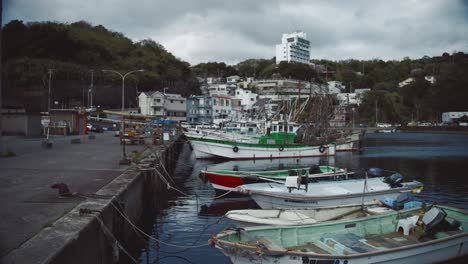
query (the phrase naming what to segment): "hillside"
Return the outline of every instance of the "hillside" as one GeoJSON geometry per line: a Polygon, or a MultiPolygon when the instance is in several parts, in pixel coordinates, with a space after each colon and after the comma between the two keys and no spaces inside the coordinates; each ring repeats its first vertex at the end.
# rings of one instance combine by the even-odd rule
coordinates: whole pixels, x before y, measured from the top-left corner
{"type": "Polygon", "coordinates": [[[45,109],[48,85],[48,69],[53,69],[52,80],[52,100],[57,101],[59,106],[64,105],[80,104],[87,99],[86,92],[91,83],[91,71],[94,70],[93,81],[95,89],[94,102],[103,106],[114,107],[120,107],[121,89],[121,78],[116,74],[105,74],[100,70],[105,69],[117,70],[122,73],[137,69],[144,69],[146,72],[129,75],[126,79],[126,95],[130,106],[136,106],[136,92],[151,90],[160,90],[164,87],[169,87],[169,91],[186,95],[194,94],[199,91],[197,81],[187,62],[182,61],[169,52],[165,50],[163,46],[150,39],[134,42],[120,33],[110,31],[101,25],[93,26],[86,22],[82,21],[70,24],[64,24],[52,22],[37,22],[25,24],[21,21],[16,20],[8,23],[3,30],[2,46],[4,71],[4,100],[6,106],[20,106],[25,105],[30,111],[39,111],[45,109]]]}
{"type": "Polygon", "coordinates": [[[468,111],[468,105],[466,101],[468,94],[468,55],[461,52],[455,52],[451,54],[445,53],[441,56],[425,57],[418,59],[413,59],[406,58],[400,61],[384,61],[379,59],[367,60],[343,60],[339,61],[321,60],[312,60],[317,67],[301,64],[287,63],[283,62],[276,66],[274,58],[270,60],[262,59],[249,59],[234,65],[227,65],[223,63],[203,63],[191,67],[198,75],[226,77],[230,75],[239,75],[243,77],[272,78],[292,78],[309,81],[322,82],[329,80],[337,80],[342,82],[351,92],[358,88],[368,88],[372,89],[359,108],[356,120],[364,122],[375,122],[375,107],[377,103],[379,119],[383,122],[407,122],[413,120],[438,121],[442,112],[455,111],[468,111]],[[399,87],[399,83],[411,77],[413,81],[407,86],[399,87]],[[436,79],[433,85],[425,79],[432,76],[436,79]],[[329,74],[324,74],[326,69],[329,74]]]}

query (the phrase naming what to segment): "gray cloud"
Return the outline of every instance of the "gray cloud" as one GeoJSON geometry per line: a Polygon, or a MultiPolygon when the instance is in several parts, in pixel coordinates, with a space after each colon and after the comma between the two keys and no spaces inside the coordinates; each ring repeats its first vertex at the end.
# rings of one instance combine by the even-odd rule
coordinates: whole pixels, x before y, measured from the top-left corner
{"type": "Polygon", "coordinates": [[[354,58],[359,59],[381,58],[386,59],[400,59],[406,56],[414,58],[426,55],[439,55],[446,51],[468,51],[468,7],[465,1],[421,0],[379,1],[319,1],[245,0],[231,1],[209,0],[174,0],[170,1],[152,0],[127,1],[121,0],[90,0],[86,1],[64,0],[4,0],[4,24],[13,19],[28,21],[55,21],[71,23],[80,20],[85,20],[93,24],[101,24],[112,30],[121,32],[135,40],[150,38],[160,43],[176,56],[193,64],[208,61],[222,61],[233,63],[249,58],[272,58],[275,54],[275,44],[279,43],[282,33],[289,32],[299,29],[307,33],[312,47],[311,58],[342,59],[354,58]]]}

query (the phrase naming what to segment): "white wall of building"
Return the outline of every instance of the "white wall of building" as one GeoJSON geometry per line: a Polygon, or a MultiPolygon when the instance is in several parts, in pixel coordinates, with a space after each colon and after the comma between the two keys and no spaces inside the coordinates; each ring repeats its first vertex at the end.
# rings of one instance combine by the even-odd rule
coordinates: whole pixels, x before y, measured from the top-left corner
{"type": "Polygon", "coordinates": [[[228,85],[226,84],[212,84],[208,86],[209,95],[211,96],[220,95],[224,95],[222,96],[228,95],[228,90],[229,92],[228,85]]]}
{"type": "Polygon", "coordinates": [[[243,109],[247,111],[248,109],[249,111],[253,109],[254,105],[257,101],[257,99],[258,95],[249,90],[246,90],[239,88],[235,90],[235,93],[233,98],[238,99],[240,99],[240,102],[243,109]]]}
{"type": "Polygon", "coordinates": [[[185,98],[178,94],[171,94],[167,93],[165,94],[158,91],[151,91],[147,92],[142,92],[139,96],[139,107],[142,115],[153,116],[159,118],[165,118],[176,121],[182,121],[186,119],[186,98],[185,98]]]}
{"type": "Polygon", "coordinates": [[[276,44],[276,63],[278,64],[282,61],[303,63],[308,64],[310,63],[310,43],[307,39],[306,33],[301,31],[297,31],[289,34],[287,33],[282,35],[281,44],[276,44]]]}

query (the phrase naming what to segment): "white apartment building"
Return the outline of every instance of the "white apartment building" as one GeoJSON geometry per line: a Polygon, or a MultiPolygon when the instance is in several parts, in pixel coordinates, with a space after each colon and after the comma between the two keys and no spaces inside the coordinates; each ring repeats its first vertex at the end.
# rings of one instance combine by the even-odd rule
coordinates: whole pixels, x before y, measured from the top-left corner
{"type": "Polygon", "coordinates": [[[295,31],[297,32],[283,34],[282,37],[281,44],[276,44],[276,64],[278,64],[282,61],[303,63],[308,64],[310,63],[310,42],[306,38],[306,33],[299,31],[295,31]]]}
{"type": "Polygon", "coordinates": [[[142,92],[139,96],[139,107],[142,115],[149,116],[177,121],[186,121],[186,99],[179,94],[162,93],[158,91],[148,91],[146,92],[142,92]]]}
{"type": "Polygon", "coordinates": [[[214,96],[221,95],[223,96],[228,95],[229,90],[227,84],[210,84],[208,88],[209,96],[214,96]]]}
{"type": "Polygon", "coordinates": [[[245,90],[241,88],[237,88],[234,92],[234,95],[235,96],[231,97],[231,105],[234,119],[239,119],[243,118],[246,114],[250,114],[255,112],[255,111],[258,95],[249,90],[245,90]]]}

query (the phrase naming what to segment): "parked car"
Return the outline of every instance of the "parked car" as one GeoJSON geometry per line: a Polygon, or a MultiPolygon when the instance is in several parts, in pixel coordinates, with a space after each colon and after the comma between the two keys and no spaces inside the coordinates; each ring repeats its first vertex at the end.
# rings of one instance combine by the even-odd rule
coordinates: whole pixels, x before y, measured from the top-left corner
{"type": "Polygon", "coordinates": [[[392,127],[392,125],[387,123],[377,123],[376,126],[380,128],[387,128],[392,127]]]}
{"type": "Polygon", "coordinates": [[[93,132],[100,133],[101,133],[105,130],[99,125],[97,125],[93,124],[89,130],[93,132]]]}
{"type": "Polygon", "coordinates": [[[428,122],[422,122],[418,123],[418,126],[432,126],[432,123],[428,122]]]}

